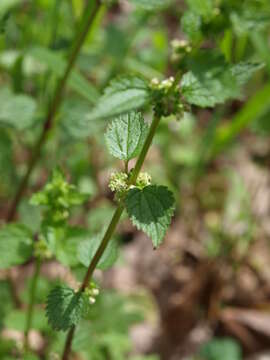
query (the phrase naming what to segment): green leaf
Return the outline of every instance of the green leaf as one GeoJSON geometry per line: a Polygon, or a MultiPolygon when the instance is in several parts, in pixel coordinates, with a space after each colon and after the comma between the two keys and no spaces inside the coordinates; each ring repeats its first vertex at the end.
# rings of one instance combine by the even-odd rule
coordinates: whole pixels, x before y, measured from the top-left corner
{"type": "MultiPolygon", "coordinates": [[[[44,64],[53,72],[60,78],[64,73],[65,69],[67,65],[66,60],[59,54],[55,52],[45,48],[41,47],[37,47],[29,49],[29,55],[30,55],[41,63],[44,64]]],[[[76,70],[72,70],[71,74],[68,80],[68,85],[76,92],[84,97],[88,100],[93,104],[98,100],[99,94],[95,87],[88,81],[76,70]]]]}
{"type": "Polygon", "coordinates": [[[186,100],[191,104],[203,107],[212,107],[229,99],[238,98],[241,94],[241,88],[249,79],[252,75],[262,67],[262,64],[248,62],[244,62],[234,65],[227,64],[224,58],[214,53],[210,53],[204,52],[190,61],[189,68],[192,70],[184,74],[181,83],[182,93],[186,100]]]}
{"type": "Polygon", "coordinates": [[[2,89],[0,92],[0,124],[11,126],[19,130],[22,130],[29,127],[33,125],[34,119],[34,115],[36,108],[36,104],[34,100],[30,97],[26,95],[15,95],[8,89],[2,89]]]}
{"type": "Polygon", "coordinates": [[[160,10],[165,8],[169,6],[172,1],[173,0],[129,0],[131,3],[145,10],[149,10],[151,11],[156,10],[160,10]]]}
{"type": "Polygon", "coordinates": [[[115,157],[122,160],[129,160],[138,156],[142,148],[148,133],[149,127],[144,121],[142,114],[134,112],[130,112],[130,113],[122,115],[115,119],[113,121],[109,126],[105,135],[105,140],[110,153],[115,157]]]}
{"type": "Polygon", "coordinates": [[[230,16],[230,20],[232,24],[233,28],[235,32],[238,36],[249,35],[253,36],[253,33],[257,33],[265,29],[269,25],[270,21],[270,11],[269,7],[267,12],[266,9],[259,9],[259,3],[254,3],[254,8],[250,8],[250,9],[243,7],[242,11],[238,13],[236,12],[231,12],[230,16]]]}
{"type": "Polygon", "coordinates": [[[49,249],[54,255],[59,262],[66,266],[75,266],[79,264],[78,260],[76,256],[78,245],[83,241],[89,238],[89,232],[84,229],[76,227],[71,227],[55,226],[57,227],[48,226],[42,233],[48,244],[49,249]]]}
{"type": "Polygon", "coordinates": [[[22,264],[30,258],[32,254],[33,246],[32,234],[25,226],[17,224],[9,224],[4,226],[0,230],[0,268],[3,269],[7,268],[11,266],[22,264]]]}
{"type": "Polygon", "coordinates": [[[206,20],[210,20],[213,15],[214,5],[214,1],[212,0],[186,0],[187,4],[188,3],[190,10],[191,10],[196,14],[200,15],[201,16],[206,20]]]}
{"type": "Polygon", "coordinates": [[[23,0],[1,0],[0,3],[0,16],[2,16],[13,7],[23,2],[21,1],[23,0]]]}
{"type": "Polygon", "coordinates": [[[223,339],[214,339],[203,345],[199,353],[203,358],[203,359],[210,360],[241,360],[242,358],[241,349],[237,342],[234,340],[229,338],[225,338],[223,339]]]}
{"type": "Polygon", "coordinates": [[[50,324],[54,330],[61,331],[59,330],[65,331],[74,325],[77,325],[83,314],[85,310],[85,299],[82,293],[79,292],[77,293],[72,289],[68,287],[63,285],[64,286],[59,286],[53,289],[50,293],[47,300],[46,311],[46,315],[50,324]]]}
{"type": "Polygon", "coordinates": [[[133,224],[139,229],[144,231],[151,239],[155,248],[161,244],[172,218],[174,211],[174,201],[173,194],[164,186],[149,185],[145,187],[141,190],[136,188],[129,190],[125,201],[128,214],[133,224]]]}
{"type": "Polygon", "coordinates": [[[202,39],[201,26],[201,17],[197,14],[191,11],[186,11],[183,15],[181,19],[181,27],[183,31],[188,37],[192,42],[198,42],[202,39]]]}
{"type": "Polygon", "coordinates": [[[236,79],[236,83],[240,86],[244,85],[253,75],[255,73],[259,70],[263,68],[265,66],[261,63],[245,62],[241,62],[237,64],[230,67],[230,69],[232,76],[236,79]]]}
{"type": "MultiPolygon", "coordinates": [[[[81,242],[78,247],[77,256],[78,260],[85,266],[88,267],[94,256],[98,248],[101,243],[103,236],[103,234],[99,234],[81,242]]],[[[109,243],[102,256],[98,263],[97,268],[102,269],[100,270],[105,270],[109,268],[114,264],[117,259],[118,255],[118,249],[116,240],[112,239],[109,243]]]]}
{"type": "Polygon", "coordinates": [[[70,136],[76,139],[84,139],[90,136],[95,136],[103,126],[103,122],[99,122],[89,121],[88,115],[91,110],[88,104],[84,102],[76,100],[77,101],[69,101],[65,103],[61,110],[61,124],[70,136]]]}
{"type": "Polygon", "coordinates": [[[134,76],[123,76],[115,79],[111,81],[110,85],[105,89],[105,93],[99,100],[96,107],[89,114],[89,120],[94,121],[94,120],[111,118],[117,115],[131,111],[140,108],[144,106],[149,102],[150,98],[150,91],[146,82],[142,79],[138,77],[134,76]]]}

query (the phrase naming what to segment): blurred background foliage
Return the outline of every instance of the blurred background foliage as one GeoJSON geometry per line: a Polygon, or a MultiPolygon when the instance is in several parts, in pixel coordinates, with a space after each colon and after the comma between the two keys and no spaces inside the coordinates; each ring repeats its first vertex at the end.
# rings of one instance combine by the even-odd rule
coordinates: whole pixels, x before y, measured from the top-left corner
{"type": "MultiPolygon", "coordinates": [[[[41,188],[54,168],[61,165],[68,178],[91,197],[86,205],[73,211],[71,225],[78,227],[78,231],[68,234],[53,234],[57,249],[57,258],[61,266],[54,261],[44,265],[38,291],[32,343],[33,353],[26,359],[56,359],[63,345],[64,335],[53,332],[46,323],[42,302],[54,284],[81,280],[84,269],[74,256],[78,239],[84,237],[82,227],[96,237],[108,222],[114,208],[113,197],[107,187],[109,173],[121,165],[114,162],[104,149],[104,131],[109,121],[107,115],[96,120],[89,115],[111,80],[120,75],[135,74],[149,81],[154,78],[165,79],[181,66],[183,73],[192,69],[206,89],[202,96],[209,96],[207,90],[215,92],[217,99],[226,99],[225,105],[213,99],[215,108],[191,106],[178,122],[172,117],[163,120],[145,166],[155,181],[168,185],[175,193],[177,209],[172,228],[157,255],[152,253],[150,242],[123,221],[116,239],[120,255],[113,269],[96,276],[104,288],[87,320],[81,323],[74,342],[74,351],[79,354],[75,359],[114,360],[128,359],[137,360],[179,359],[218,360],[260,359],[259,354],[269,349],[270,274],[269,269],[270,165],[270,0],[129,0],[110,1],[110,7],[102,6],[70,76],[62,105],[27,190],[18,212],[18,220],[35,231],[40,227],[40,212],[28,203],[31,193],[41,188]],[[256,72],[244,65],[238,83],[232,82],[230,66],[245,61],[259,64],[256,72]],[[188,41],[192,51],[184,57],[174,49],[175,39],[188,41]],[[246,78],[250,78],[243,92],[239,88],[246,78]],[[65,266],[73,267],[73,276],[66,270],[65,266]],[[237,92],[237,100],[230,100],[231,94],[237,92]],[[206,57],[198,49],[208,50],[206,57]]],[[[26,169],[26,162],[41,131],[46,112],[58,79],[63,73],[72,42],[84,12],[85,0],[0,0],[0,218],[4,220],[11,200],[26,169]]],[[[0,359],[20,358],[29,284],[33,267],[30,261],[19,270],[15,268],[9,273],[5,270],[0,270],[0,326],[1,330],[0,359]]],[[[151,121],[151,109],[145,106],[145,118],[151,121]]]]}

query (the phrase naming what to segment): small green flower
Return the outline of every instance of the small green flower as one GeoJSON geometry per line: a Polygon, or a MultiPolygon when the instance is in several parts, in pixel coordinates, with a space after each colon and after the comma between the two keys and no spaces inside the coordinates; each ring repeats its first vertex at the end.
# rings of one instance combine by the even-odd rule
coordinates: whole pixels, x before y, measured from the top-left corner
{"type": "Polygon", "coordinates": [[[150,175],[149,174],[145,172],[141,172],[138,176],[136,183],[136,187],[140,188],[141,189],[142,189],[147,186],[151,184],[152,179],[150,175]]]}
{"type": "Polygon", "coordinates": [[[110,177],[109,186],[109,187],[111,190],[111,191],[115,192],[115,198],[117,201],[121,201],[121,200],[125,195],[128,189],[128,183],[127,185],[128,180],[128,176],[126,173],[122,172],[113,172],[110,177]]]}
{"type": "Polygon", "coordinates": [[[152,101],[154,105],[154,110],[157,116],[165,116],[176,115],[177,118],[181,116],[183,111],[183,106],[181,102],[181,98],[179,85],[175,83],[174,77],[170,77],[161,81],[156,78],[152,79],[149,85],[152,91],[152,101]]]}
{"type": "Polygon", "coordinates": [[[97,286],[94,282],[91,282],[89,286],[85,289],[85,296],[88,298],[90,305],[94,304],[96,302],[96,298],[99,294],[99,290],[97,286]]]}
{"type": "Polygon", "coordinates": [[[45,218],[47,222],[58,223],[67,220],[70,214],[70,208],[73,206],[82,204],[86,200],[88,196],[87,194],[83,194],[79,192],[74,185],[68,183],[65,179],[63,174],[59,170],[55,170],[52,175],[51,180],[46,184],[42,190],[34,194],[29,202],[33,205],[46,207],[45,218]]]}
{"type": "Polygon", "coordinates": [[[45,239],[41,236],[38,240],[38,241],[34,243],[34,256],[37,258],[45,259],[49,259],[52,258],[53,255],[51,251],[49,250],[48,245],[45,239]]]}

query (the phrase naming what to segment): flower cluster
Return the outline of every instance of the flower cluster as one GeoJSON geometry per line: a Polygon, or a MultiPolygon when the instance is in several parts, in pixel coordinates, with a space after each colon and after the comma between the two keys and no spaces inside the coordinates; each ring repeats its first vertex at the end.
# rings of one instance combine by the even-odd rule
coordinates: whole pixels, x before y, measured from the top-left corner
{"type": "Polygon", "coordinates": [[[156,78],[152,79],[150,83],[150,87],[152,91],[152,96],[154,107],[154,111],[157,116],[164,116],[177,115],[182,114],[184,107],[181,102],[180,95],[180,90],[179,85],[175,83],[174,77],[168,77],[170,78],[160,81],[156,78]]]}
{"type": "Polygon", "coordinates": [[[91,282],[89,286],[86,288],[84,292],[86,297],[88,298],[90,305],[94,304],[96,302],[96,298],[99,294],[99,290],[97,286],[94,282],[91,282]]]}
{"type": "Polygon", "coordinates": [[[121,201],[125,196],[128,190],[135,187],[142,189],[146,186],[150,185],[152,180],[150,175],[149,174],[145,172],[141,172],[138,176],[135,185],[130,185],[129,182],[129,177],[131,176],[132,172],[131,170],[130,174],[129,174],[122,172],[113,172],[110,177],[109,186],[110,190],[114,192],[115,192],[115,197],[117,201],[121,201]]]}
{"type": "Polygon", "coordinates": [[[184,57],[192,51],[192,48],[189,42],[186,40],[173,39],[171,42],[172,52],[172,61],[176,62],[183,59],[184,57]]]}
{"type": "Polygon", "coordinates": [[[50,259],[54,256],[48,247],[48,244],[46,240],[43,236],[40,236],[40,237],[36,243],[35,241],[34,248],[34,256],[37,258],[46,259],[50,259]]]}
{"type": "Polygon", "coordinates": [[[149,174],[145,172],[141,172],[138,176],[136,183],[136,187],[140,188],[141,189],[142,189],[147,186],[151,184],[152,179],[150,175],[149,174]]]}
{"type": "Polygon", "coordinates": [[[63,174],[59,170],[55,170],[52,175],[51,180],[46,184],[42,190],[38,192],[33,195],[30,201],[32,205],[41,206],[45,206],[46,208],[45,217],[47,222],[52,223],[59,223],[65,221],[69,217],[70,213],[70,208],[73,206],[82,204],[87,198],[89,196],[86,194],[79,193],[74,185],[68,183],[65,179],[63,174]]]}

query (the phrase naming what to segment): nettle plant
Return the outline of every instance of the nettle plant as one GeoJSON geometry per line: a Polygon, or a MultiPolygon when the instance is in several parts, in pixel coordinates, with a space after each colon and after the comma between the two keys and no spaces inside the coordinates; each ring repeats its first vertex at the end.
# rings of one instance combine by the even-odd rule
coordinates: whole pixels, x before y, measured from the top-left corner
{"type": "MultiPolygon", "coordinates": [[[[113,236],[122,214],[125,209],[134,226],[143,231],[152,239],[154,249],[158,247],[162,242],[174,212],[174,198],[172,193],[167,187],[152,184],[151,176],[141,170],[159,123],[164,114],[168,115],[175,114],[182,110],[180,103],[180,96],[176,97],[176,93],[179,89],[178,84],[172,78],[158,84],[153,92],[154,104],[154,118],[150,126],[145,122],[141,113],[133,111],[126,113],[115,118],[108,127],[105,135],[106,143],[110,153],[117,158],[123,161],[123,170],[119,172],[113,172],[110,177],[109,188],[114,192],[117,205],[115,212],[108,226],[103,235],[94,239],[89,239],[79,242],[77,250],[78,260],[88,268],[81,284],[77,290],[72,289],[66,286],[59,286],[52,290],[48,297],[46,309],[46,313],[49,322],[55,330],[69,330],[63,355],[64,359],[68,357],[75,328],[90,306],[95,303],[95,297],[100,293],[92,278],[95,268],[106,269],[116,260],[115,247],[113,236]],[[134,168],[129,168],[129,160],[137,158],[134,168]]],[[[62,231],[69,215],[69,208],[74,205],[78,205],[85,200],[85,195],[77,192],[73,186],[66,183],[60,172],[54,172],[51,181],[45,186],[44,190],[34,195],[31,200],[32,204],[42,205],[47,208],[42,222],[40,239],[36,242],[36,253],[46,256],[55,254],[52,233],[56,231],[62,231]]],[[[37,261],[37,269],[41,265],[37,261]]]]}
{"type": "MultiPolygon", "coordinates": [[[[233,5],[233,18],[228,1],[192,0],[187,1],[188,8],[182,19],[182,27],[187,39],[174,39],[171,44],[171,76],[151,79],[134,74],[122,75],[112,79],[101,97],[73,68],[89,30],[93,26],[101,8],[114,2],[97,0],[87,5],[68,60],[57,65],[59,79],[48,107],[47,114],[39,136],[33,148],[26,172],[19,186],[7,216],[7,223],[0,229],[0,266],[5,269],[23,264],[30,260],[34,261],[34,273],[29,292],[29,304],[26,311],[24,348],[19,350],[19,354],[27,354],[29,350],[29,332],[33,326],[39,277],[42,263],[54,259],[74,270],[75,265],[79,264],[84,267],[84,273],[80,274],[81,282],[73,287],[61,284],[52,289],[47,298],[45,313],[53,330],[67,332],[61,359],[69,359],[71,352],[73,339],[77,326],[89,317],[104,289],[92,279],[96,269],[106,270],[114,264],[118,254],[116,241],[114,235],[124,210],[136,228],[145,232],[152,240],[154,250],[160,246],[170,225],[175,208],[173,193],[165,186],[156,184],[149,173],[141,170],[160,123],[166,117],[165,125],[171,121],[181,120],[184,114],[191,111],[192,106],[211,108],[230,99],[239,98],[241,94],[241,88],[262,65],[252,61],[231,62],[229,44],[224,42],[220,47],[214,45],[212,49],[202,49],[203,40],[216,29],[216,37],[228,29],[232,32],[235,17],[242,14],[243,10],[238,3],[233,5]],[[41,157],[43,147],[56,124],[56,115],[64,111],[61,107],[64,98],[63,93],[69,79],[71,87],[88,98],[94,105],[91,110],[81,111],[76,118],[76,123],[63,119],[63,127],[79,137],[83,134],[89,135],[90,124],[109,121],[105,135],[105,140],[109,153],[116,158],[122,161],[122,169],[111,173],[108,186],[113,193],[116,209],[108,225],[93,237],[86,229],[70,226],[69,220],[73,207],[80,206],[88,199],[88,195],[78,191],[76,187],[67,182],[61,170],[56,169],[43,189],[31,197],[30,204],[43,208],[42,220],[38,230],[34,232],[26,226],[14,221],[17,210],[32,174],[41,157]],[[145,109],[152,119],[149,123],[144,120],[145,109]]],[[[0,92],[0,99],[4,106],[0,115],[1,124],[10,125],[21,130],[30,125],[29,120],[35,109],[32,98],[22,95],[13,95],[8,92],[0,92]],[[22,115],[19,125],[15,120],[21,111],[22,115]]],[[[159,10],[169,5],[170,1],[156,0],[130,0],[130,3],[148,11],[159,10]]],[[[36,50],[31,52],[40,59],[49,59],[49,63],[55,59],[45,50],[36,50]]]]}

